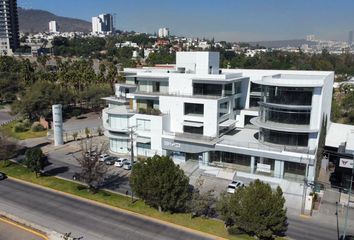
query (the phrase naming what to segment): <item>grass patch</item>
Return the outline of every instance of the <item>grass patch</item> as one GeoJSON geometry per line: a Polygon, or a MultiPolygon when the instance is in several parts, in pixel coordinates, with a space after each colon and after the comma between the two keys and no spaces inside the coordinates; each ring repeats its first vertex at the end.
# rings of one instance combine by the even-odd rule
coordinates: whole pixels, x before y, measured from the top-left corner
{"type": "Polygon", "coordinates": [[[12,122],[1,127],[0,128],[0,132],[1,132],[9,137],[16,138],[14,139],[22,140],[32,138],[44,137],[47,136],[47,130],[38,132],[33,132],[30,128],[28,131],[22,132],[15,132],[14,130],[15,124],[16,126],[17,121],[12,121],[12,122]]]}
{"type": "Polygon", "coordinates": [[[139,200],[132,204],[130,198],[118,194],[110,193],[112,192],[100,191],[95,194],[89,193],[86,188],[79,184],[54,177],[41,177],[37,178],[34,173],[30,172],[27,168],[9,161],[0,161],[0,171],[5,173],[9,176],[47,187],[95,201],[131,211],[166,221],[190,228],[225,238],[234,240],[251,239],[255,239],[246,235],[234,236],[229,235],[226,230],[222,221],[212,219],[196,218],[192,219],[190,214],[185,213],[181,214],[160,213],[155,209],[148,206],[142,201],[139,200]]]}

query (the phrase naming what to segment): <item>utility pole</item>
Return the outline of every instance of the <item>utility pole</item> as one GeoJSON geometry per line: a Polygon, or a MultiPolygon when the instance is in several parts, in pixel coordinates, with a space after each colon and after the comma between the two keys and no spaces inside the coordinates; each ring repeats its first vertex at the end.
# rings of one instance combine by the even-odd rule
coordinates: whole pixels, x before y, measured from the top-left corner
{"type": "MultiPolygon", "coordinates": [[[[134,135],[136,134],[136,130],[137,126],[131,126],[127,128],[129,129],[128,130],[130,142],[130,146],[131,160],[131,170],[133,170],[134,162],[134,135]]],[[[134,202],[133,191],[131,188],[131,199],[132,203],[134,202]]]]}
{"type": "Polygon", "coordinates": [[[354,153],[353,156],[353,160],[352,171],[350,176],[350,180],[348,196],[347,208],[346,212],[344,228],[343,235],[343,239],[345,239],[346,235],[346,233],[348,222],[349,209],[350,203],[351,194],[352,192],[354,171],[354,153]]]}

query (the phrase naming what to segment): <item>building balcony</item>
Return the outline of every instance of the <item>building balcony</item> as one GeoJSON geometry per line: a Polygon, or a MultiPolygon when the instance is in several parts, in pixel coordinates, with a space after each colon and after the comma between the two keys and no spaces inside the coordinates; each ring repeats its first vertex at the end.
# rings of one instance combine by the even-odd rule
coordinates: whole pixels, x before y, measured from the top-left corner
{"type": "Polygon", "coordinates": [[[261,121],[260,117],[255,117],[250,120],[250,121],[252,124],[258,127],[272,130],[285,132],[304,133],[310,133],[317,132],[320,130],[318,129],[312,129],[309,125],[293,124],[288,124],[275,122],[269,121],[265,122],[261,121]]]}
{"type": "Polygon", "coordinates": [[[159,96],[174,96],[181,97],[194,98],[209,99],[213,99],[217,100],[219,99],[226,98],[221,96],[205,95],[196,94],[194,95],[189,95],[183,94],[176,92],[172,93],[164,92],[149,92],[141,91],[137,91],[133,93],[128,94],[133,97],[142,97],[147,98],[158,99],[159,96]]]}
{"type": "Polygon", "coordinates": [[[106,130],[105,132],[104,130],[104,135],[109,138],[123,140],[129,140],[129,135],[127,134],[121,134],[112,132],[108,130],[106,130]]]}
{"type": "Polygon", "coordinates": [[[213,137],[205,136],[200,134],[186,133],[179,133],[173,132],[163,131],[163,135],[167,137],[168,138],[172,138],[175,140],[184,142],[188,142],[197,144],[214,145],[218,142],[219,142],[219,138],[217,137],[213,137]]]}
{"type": "Polygon", "coordinates": [[[309,154],[314,154],[315,150],[305,147],[295,146],[291,146],[279,144],[263,143],[258,140],[259,131],[255,129],[235,129],[220,137],[219,143],[218,141],[217,145],[233,148],[240,148],[247,149],[247,151],[259,151],[276,152],[280,153],[285,151],[286,152],[291,152],[309,154]]]}

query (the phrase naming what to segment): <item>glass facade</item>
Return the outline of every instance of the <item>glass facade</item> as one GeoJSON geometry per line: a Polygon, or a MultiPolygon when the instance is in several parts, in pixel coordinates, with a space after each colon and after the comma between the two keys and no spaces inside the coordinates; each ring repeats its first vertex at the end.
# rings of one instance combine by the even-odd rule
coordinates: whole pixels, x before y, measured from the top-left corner
{"type": "Polygon", "coordinates": [[[204,104],[187,103],[184,103],[184,115],[194,115],[203,116],[204,114],[204,104]]]}
{"type": "Polygon", "coordinates": [[[261,128],[260,129],[260,136],[259,141],[264,142],[275,144],[284,145],[295,146],[304,147],[308,146],[308,140],[309,138],[308,133],[292,133],[277,131],[261,128]]]}
{"type": "Polygon", "coordinates": [[[237,94],[241,93],[242,89],[241,85],[242,87],[242,82],[235,82],[234,84],[234,88],[235,94],[237,94]]]}
{"type": "Polygon", "coordinates": [[[229,102],[223,102],[225,103],[221,103],[219,107],[219,117],[223,116],[229,113],[229,102]]]}
{"type": "Polygon", "coordinates": [[[310,120],[311,112],[310,110],[297,110],[287,109],[277,108],[265,106],[261,106],[260,109],[260,118],[262,122],[274,122],[288,124],[293,124],[306,125],[310,124],[310,120]]]}
{"type": "Polygon", "coordinates": [[[125,154],[128,153],[128,140],[122,139],[124,140],[118,139],[110,139],[110,149],[112,152],[125,154]]]}
{"type": "Polygon", "coordinates": [[[220,84],[210,84],[194,83],[193,86],[193,95],[203,95],[218,96],[222,96],[222,90],[223,86],[220,84]]]}
{"type": "Polygon", "coordinates": [[[313,90],[312,88],[307,88],[289,87],[267,86],[262,86],[262,102],[266,103],[270,103],[288,105],[301,105],[310,106],[312,102],[312,98],[313,90]]]}
{"type": "Polygon", "coordinates": [[[187,126],[183,126],[183,129],[184,133],[188,133],[197,134],[203,135],[203,127],[195,127],[187,126]]]}
{"type": "Polygon", "coordinates": [[[214,152],[210,152],[210,160],[209,164],[215,166],[223,167],[227,167],[235,169],[239,171],[246,172],[250,172],[251,170],[251,166],[250,168],[251,162],[251,157],[250,155],[246,155],[227,152],[213,151],[214,152]]]}

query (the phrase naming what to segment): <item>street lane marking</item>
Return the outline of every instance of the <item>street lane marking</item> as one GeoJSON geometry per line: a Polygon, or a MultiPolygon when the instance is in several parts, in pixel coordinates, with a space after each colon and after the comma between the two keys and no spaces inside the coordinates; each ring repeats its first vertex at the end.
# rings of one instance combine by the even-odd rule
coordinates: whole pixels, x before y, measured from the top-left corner
{"type": "Polygon", "coordinates": [[[12,221],[6,219],[2,217],[0,217],[0,221],[1,221],[14,226],[21,229],[26,231],[39,237],[44,239],[45,240],[49,240],[48,237],[36,231],[29,228],[25,227],[24,226],[12,221]]]}

